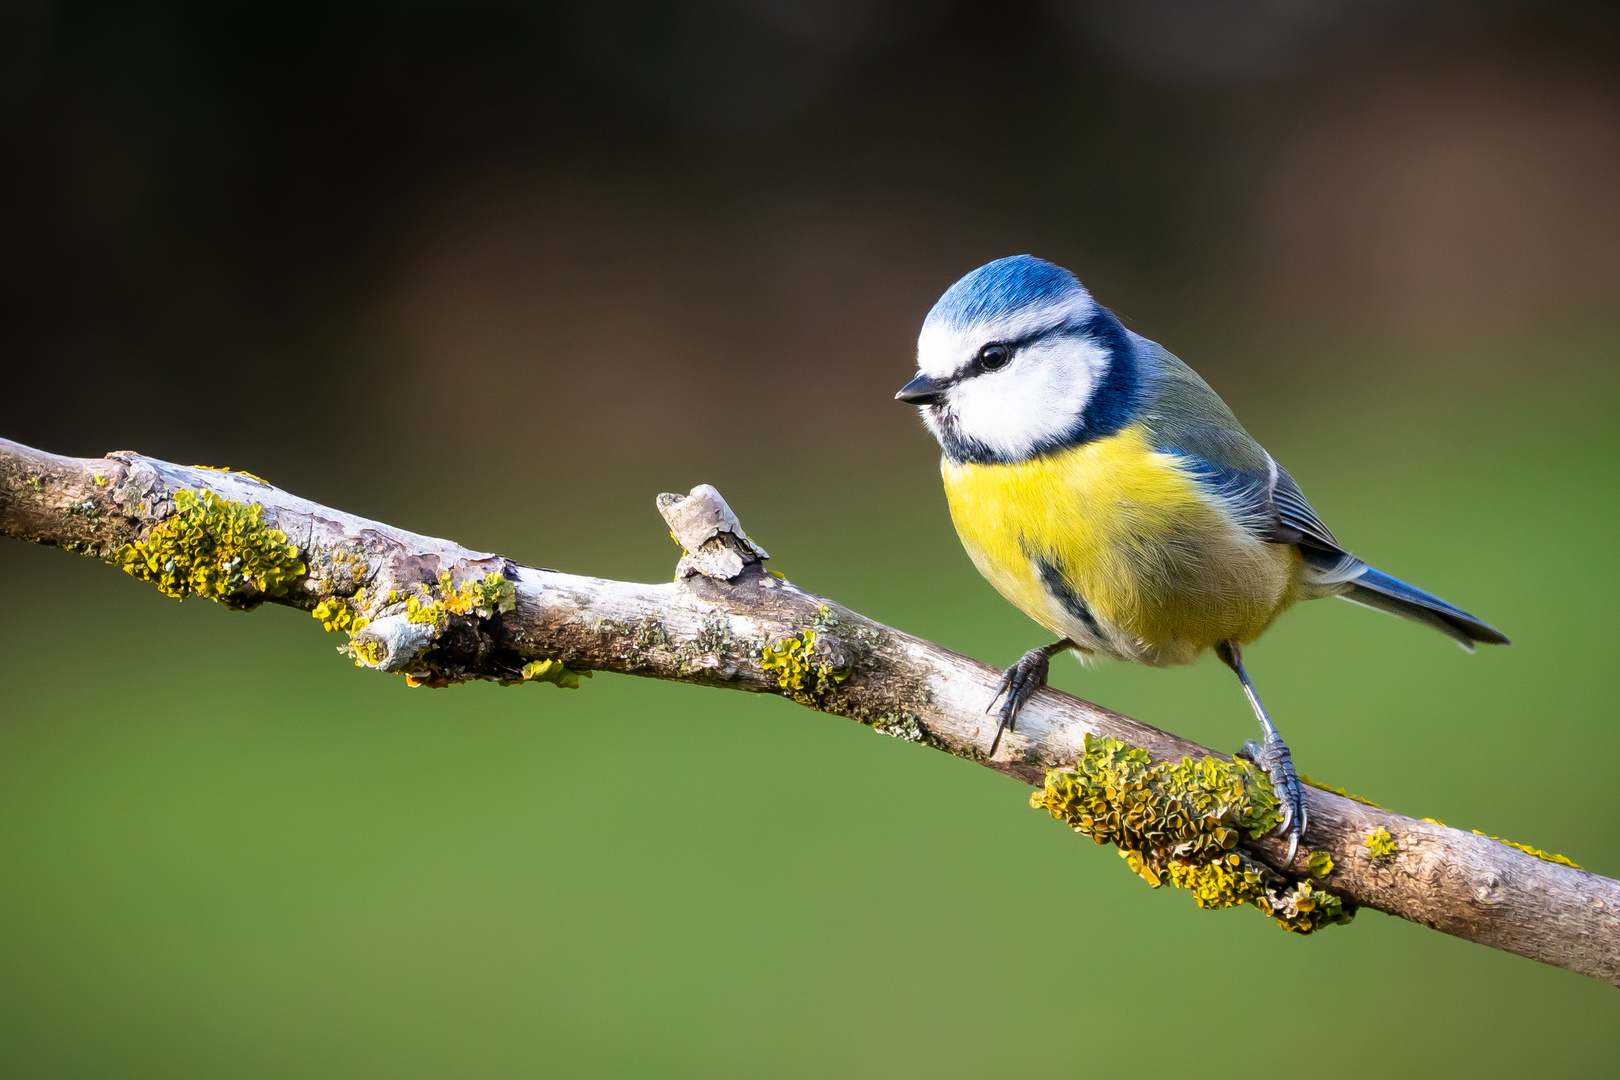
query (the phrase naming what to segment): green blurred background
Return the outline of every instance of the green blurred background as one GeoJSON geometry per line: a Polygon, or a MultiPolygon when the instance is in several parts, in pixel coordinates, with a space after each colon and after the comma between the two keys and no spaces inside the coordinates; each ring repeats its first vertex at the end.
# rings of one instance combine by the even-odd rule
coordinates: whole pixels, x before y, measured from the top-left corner
{"type": "MultiPolygon", "coordinates": [[[[153,5],[9,0],[0,4],[0,434],[61,453],[141,452],[249,469],[297,493],[528,562],[602,576],[667,580],[676,554],[651,506],[656,492],[716,483],[789,577],[871,616],[1003,664],[1043,638],[977,578],[950,532],[930,439],[892,398],[926,307],[954,278],[991,257],[1028,250],[1067,264],[1130,323],[1203,371],[1359,554],[1494,621],[1516,645],[1470,657],[1426,630],[1336,602],[1297,608],[1251,651],[1251,667],[1307,773],[1402,810],[1562,852],[1600,873],[1620,875],[1614,542],[1620,531],[1620,27],[1609,5],[1149,0],[996,4],[941,0],[153,5]]],[[[1242,1075],[1277,1067],[1333,1076],[1608,1074],[1620,1069],[1615,989],[1376,914],[1301,940],[1249,910],[1206,914],[1026,805],[1027,790],[984,769],[771,699],[600,676],[576,692],[482,685],[421,691],[351,667],[305,614],[172,603],[102,564],[7,541],[0,559],[0,1073],[9,1076],[724,1076],[1242,1075]]],[[[1209,662],[1170,672],[1058,664],[1057,685],[1211,745],[1237,747],[1253,724],[1229,677],[1209,662]]]]}

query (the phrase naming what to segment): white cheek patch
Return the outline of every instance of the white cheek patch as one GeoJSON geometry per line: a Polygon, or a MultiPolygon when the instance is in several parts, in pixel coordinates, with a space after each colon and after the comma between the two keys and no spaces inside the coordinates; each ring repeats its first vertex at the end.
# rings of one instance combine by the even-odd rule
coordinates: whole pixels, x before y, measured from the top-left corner
{"type": "Polygon", "coordinates": [[[949,391],[947,407],[955,417],[959,434],[984,446],[1000,457],[1017,461],[1071,433],[1105,373],[1110,357],[1105,349],[1090,340],[1071,334],[1033,343],[1019,351],[1008,368],[964,379],[949,391]]]}

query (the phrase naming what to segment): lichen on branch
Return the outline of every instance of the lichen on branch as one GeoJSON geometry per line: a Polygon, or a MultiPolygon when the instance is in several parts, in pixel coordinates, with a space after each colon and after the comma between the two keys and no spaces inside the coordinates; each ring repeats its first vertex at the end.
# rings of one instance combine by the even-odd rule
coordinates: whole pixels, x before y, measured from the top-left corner
{"type": "Polygon", "coordinates": [[[486,619],[512,611],[516,604],[515,588],[502,573],[497,572],[465,578],[458,586],[449,571],[439,571],[437,587],[419,586],[419,594],[407,597],[404,610],[407,620],[413,623],[433,625],[443,631],[450,615],[475,616],[486,619]]]}
{"type": "MultiPolygon", "coordinates": [[[[813,707],[819,699],[850,677],[854,662],[849,646],[835,634],[839,619],[827,604],[821,604],[813,623],[800,632],[766,644],[760,654],[760,664],[768,676],[774,678],[779,688],[795,701],[813,707]]],[[[867,645],[857,635],[857,645],[867,645]]]]}
{"type": "Polygon", "coordinates": [[[145,538],[127,544],[115,551],[109,560],[140,580],[151,582],[165,594],[179,599],[198,594],[238,609],[252,608],[265,598],[284,595],[289,586],[308,571],[297,546],[289,542],[285,532],[266,526],[262,505],[232,501],[205,489],[195,492],[183,489],[174,493],[175,512],[150,528],[145,538]]]}
{"type": "Polygon", "coordinates": [[[570,668],[560,660],[551,659],[528,662],[521,670],[521,682],[550,683],[564,689],[579,689],[581,675],[588,678],[594,676],[594,672],[587,670],[577,670],[570,668]]]}
{"type": "MultiPolygon", "coordinates": [[[[1294,881],[1252,859],[1237,847],[1245,835],[1253,841],[1271,831],[1281,820],[1276,797],[1265,774],[1247,762],[1228,762],[1212,757],[1157,762],[1144,750],[1086,733],[1083,754],[1072,768],[1047,769],[1045,784],[1029,801],[1098,843],[1116,845],[1132,870],[1157,889],[1165,883],[1190,891],[1200,908],[1254,905],[1291,932],[1308,933],[1334,923],[1348,923],[1356,907],[1305,879],[1294,881]]],[[[1312,876],[1320,878],[1332,873],[1332,859],[1323,851],[1307,856],[1312,876]]]]}
{"type": "Polygon", "coordinates": [[[1368,833],[1363,842],[1368,854],[1369,859],[1376,860],[1387,858],[1397,852],[1397,846],[1392,835],[1385,826],[1379,825],[1368,833]]]}

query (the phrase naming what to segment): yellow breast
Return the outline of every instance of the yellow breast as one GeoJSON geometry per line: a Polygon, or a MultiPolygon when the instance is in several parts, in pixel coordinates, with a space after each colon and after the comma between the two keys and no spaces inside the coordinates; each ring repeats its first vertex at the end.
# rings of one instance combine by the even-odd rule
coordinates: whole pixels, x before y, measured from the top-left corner
{"type": "Polygon", "coordinates": [[[1095,652],[1151,664],[1187,663],[1220,641],[1250,641],[1298,597],[1302,562],[1293,546],[1264,543],[1237,524],[1231,511],[1188,474],[1178,457],[1154,451],[1143,428],[1135,427],[1070,449],[1014,465],[943,464],[942,471],[953,520],[963,544],[980,572],[1009,600],[1041,624],[1095,652]]]}

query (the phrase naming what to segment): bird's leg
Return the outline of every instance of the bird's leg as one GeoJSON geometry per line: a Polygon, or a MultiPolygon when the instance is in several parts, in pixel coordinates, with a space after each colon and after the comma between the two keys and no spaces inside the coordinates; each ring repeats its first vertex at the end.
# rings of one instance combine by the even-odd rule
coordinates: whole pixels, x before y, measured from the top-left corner
{"type": "Polygon", "coordinates": [[[1216,646],[1217,655],[1238,677],[1258,720],[1264,743],[1249,739],[1240,754],[1257,764],[1267,772],[1282,809],[1282,820],[1275,832],[1289,838],[1288,864],[1292,863],[1307,823],[1303,786],[1292,762],[1290,750],[1279,735],[1257,693],[1243,665],[1239,646],[1233,642],[1226,642],[1216,646]]]}
{"type": "Polygon", "coordinates": [[[986,712],[995,709],[997,701],[1005,697],[999,715],[998,725],[989,753],[993,758],[1003,733],[1012,730],[1018,713],[1036,690],[1046,684],[1050,657],[1076,646],[1074,642],[1064,639],[1053,644],[1030,650],[1014,665],[1006,670],[986,712]]]}

